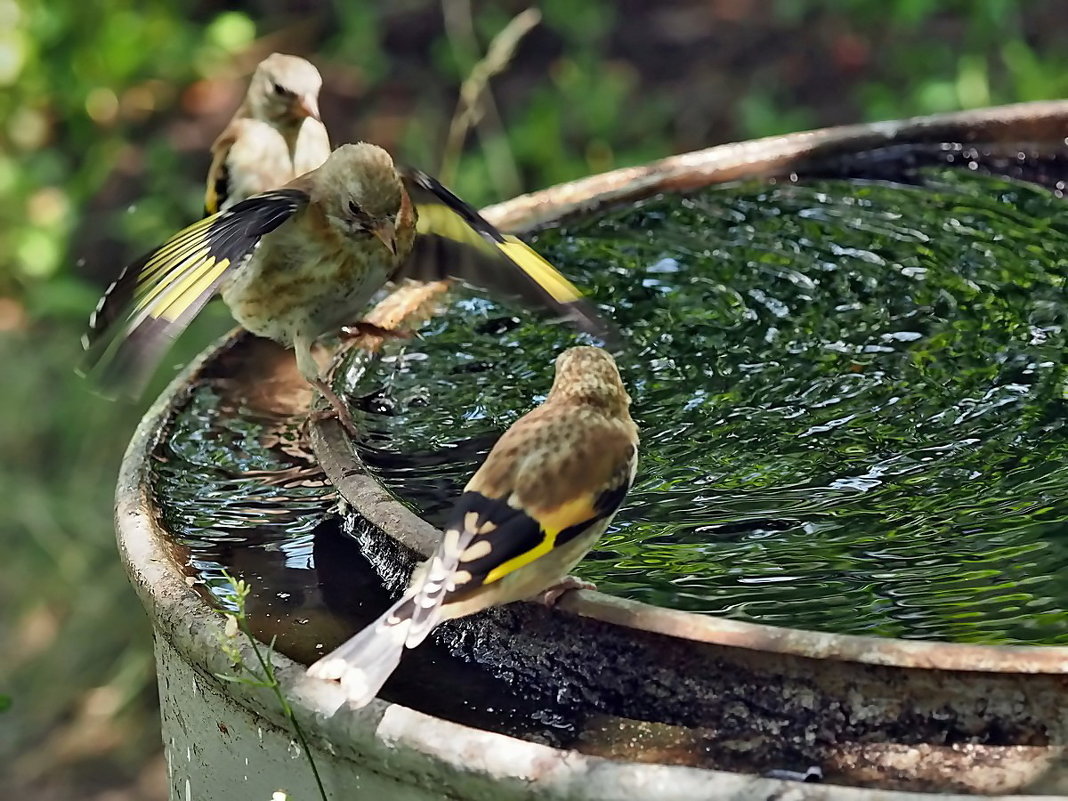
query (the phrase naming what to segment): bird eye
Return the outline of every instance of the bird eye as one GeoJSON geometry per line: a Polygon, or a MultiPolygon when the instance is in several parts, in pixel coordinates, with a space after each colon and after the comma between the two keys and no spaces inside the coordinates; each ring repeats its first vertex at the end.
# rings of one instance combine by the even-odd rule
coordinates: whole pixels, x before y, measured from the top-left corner
{"type": "Polygon", "coordinates": [[[284,86],[278,83],[274,83],[273,88],[274,92],[279,95],[285,95],[287,92],[284,86]]]}
{"type": "Polygon", "coordinates": [[[359,217],[363,215],[361,207],[354,201],[350,200],[348,203],[348,209],[350,213],[353,217],[359,217]]]}

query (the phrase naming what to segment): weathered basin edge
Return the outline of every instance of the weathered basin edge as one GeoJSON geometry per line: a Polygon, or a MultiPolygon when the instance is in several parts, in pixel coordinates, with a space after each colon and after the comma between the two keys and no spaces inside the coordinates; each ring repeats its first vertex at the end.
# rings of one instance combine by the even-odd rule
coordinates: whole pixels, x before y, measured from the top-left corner
{"type": "Polygon", "coordinates": [[[726,181],[788,174],[797,167],[842,153],[907,143],[970,142],[1063,142],[1068,128],[1068,100],[1019,103],[966,111],[819,129],[721,145],[657,160],[645,165],[625,167],[547,188],[486,207],[481,212],[498,227],[522,233],[598,206],[631,200],[666,191],[683,191],[726,181]]]}

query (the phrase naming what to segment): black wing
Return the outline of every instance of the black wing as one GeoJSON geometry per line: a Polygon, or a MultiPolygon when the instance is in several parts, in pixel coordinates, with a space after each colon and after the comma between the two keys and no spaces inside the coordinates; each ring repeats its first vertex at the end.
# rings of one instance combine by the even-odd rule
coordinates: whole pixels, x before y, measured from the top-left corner
{"type": "Polygon", "coordinates": [[[637,451],[630,445],[629,454],[613,473],[607,487],[588,492],[582,491],[560,507],[550,520],[540,521],[525,511],[510,504],[507,497],[491,497],[475,490],[465,490],[449,514],[442,542],[423,568],[422,581],[404,612],[412,620],[406,639],[408,647],[417,646],[439,620],[441,605],[461,599],[483,586],[500,580],[580,536],[593,526],[613,516],[621,505],[633,482],[637,451]]]}
{"type": "Polygon", "coordinates": [[[427,281],[455,278],[503,296],[516,298],[526,304],[543,309],[568,321],[579,329],[605,340],[615,339],[615,331],[582,296],[581,291],[533,249],[514,236],[502,234],[474,209],[429,175],[410,168],[399,168],[418,215],[416,240],[412,253],[400,270],[398,276],[427,281]]]}
{"type": "Polygon", "coordinates": [[[307,203],[309,196],[298,190],[285,189],[257,195],[187,227],[159,247],[124,269],[104,294],[89,321],[89,329],[82,341],[87,352],[79,372],[89,377],[105,394],[135,397],[141,393],[170,344],[215,293],[226,274],[247,261],[262,237],[286,221],[307,203]]]}

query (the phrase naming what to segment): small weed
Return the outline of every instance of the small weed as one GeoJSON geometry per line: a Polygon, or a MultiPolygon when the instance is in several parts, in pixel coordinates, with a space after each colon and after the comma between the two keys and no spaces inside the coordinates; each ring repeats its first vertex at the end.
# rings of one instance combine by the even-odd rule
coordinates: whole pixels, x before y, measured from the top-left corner
{"type": "MultiPolygon", "coordinates": [[[[222,650],[240,672],[236,674],[215,674],[220,680],[255,687],[267,688],[272,691],[306,757],[322,801],[329,801],[308,742],[288,700],[282,690],[270,657],[274,647],[274,638],[266,647],[255,638],[249,625],[246,610],[246,600],[250,591],[250,585],[242,579],[236,579],[224,570],[223,574],[233,591],[232,600],[236,611],[221,610],[226,618],[225,631],[226,636],[222,645],[222,650]],[[239,633],[244,635],[255,656],[256,664],[250,665],[234,641],[239,633]]],[[[287,797],[284,792],[280,791],[275,796],[287,797]]]]}

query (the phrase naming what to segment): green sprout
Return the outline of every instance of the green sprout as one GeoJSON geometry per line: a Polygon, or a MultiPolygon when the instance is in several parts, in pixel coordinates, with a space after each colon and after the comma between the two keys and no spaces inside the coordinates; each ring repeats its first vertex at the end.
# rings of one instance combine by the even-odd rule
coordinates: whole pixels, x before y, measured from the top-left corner
{"type": "MultiPolygon", "coordinates": [[[[214,673],[222,681],[270,689],[275,697],[306,757],[322,801],[329,801],[307,739],[295,715],[291,705],[282,690],[270,657],[274,649],[275,637],[263,650],[263,644],[258,641],[251,631],[246,611],[246,600],[252,588],[245,580],[232,577],[228,571],[223,570],[223,575],[232,590],[233,611],[220,610],[226,619],[222,650],[240,672],[236,674],[214,673]],[[256,659],[256,664],[249,665],[235,641],[239,633],[244,635],[256,659]]],[[[285,793],[279,791],[275,796],[287,797],[285,793]]]]}

